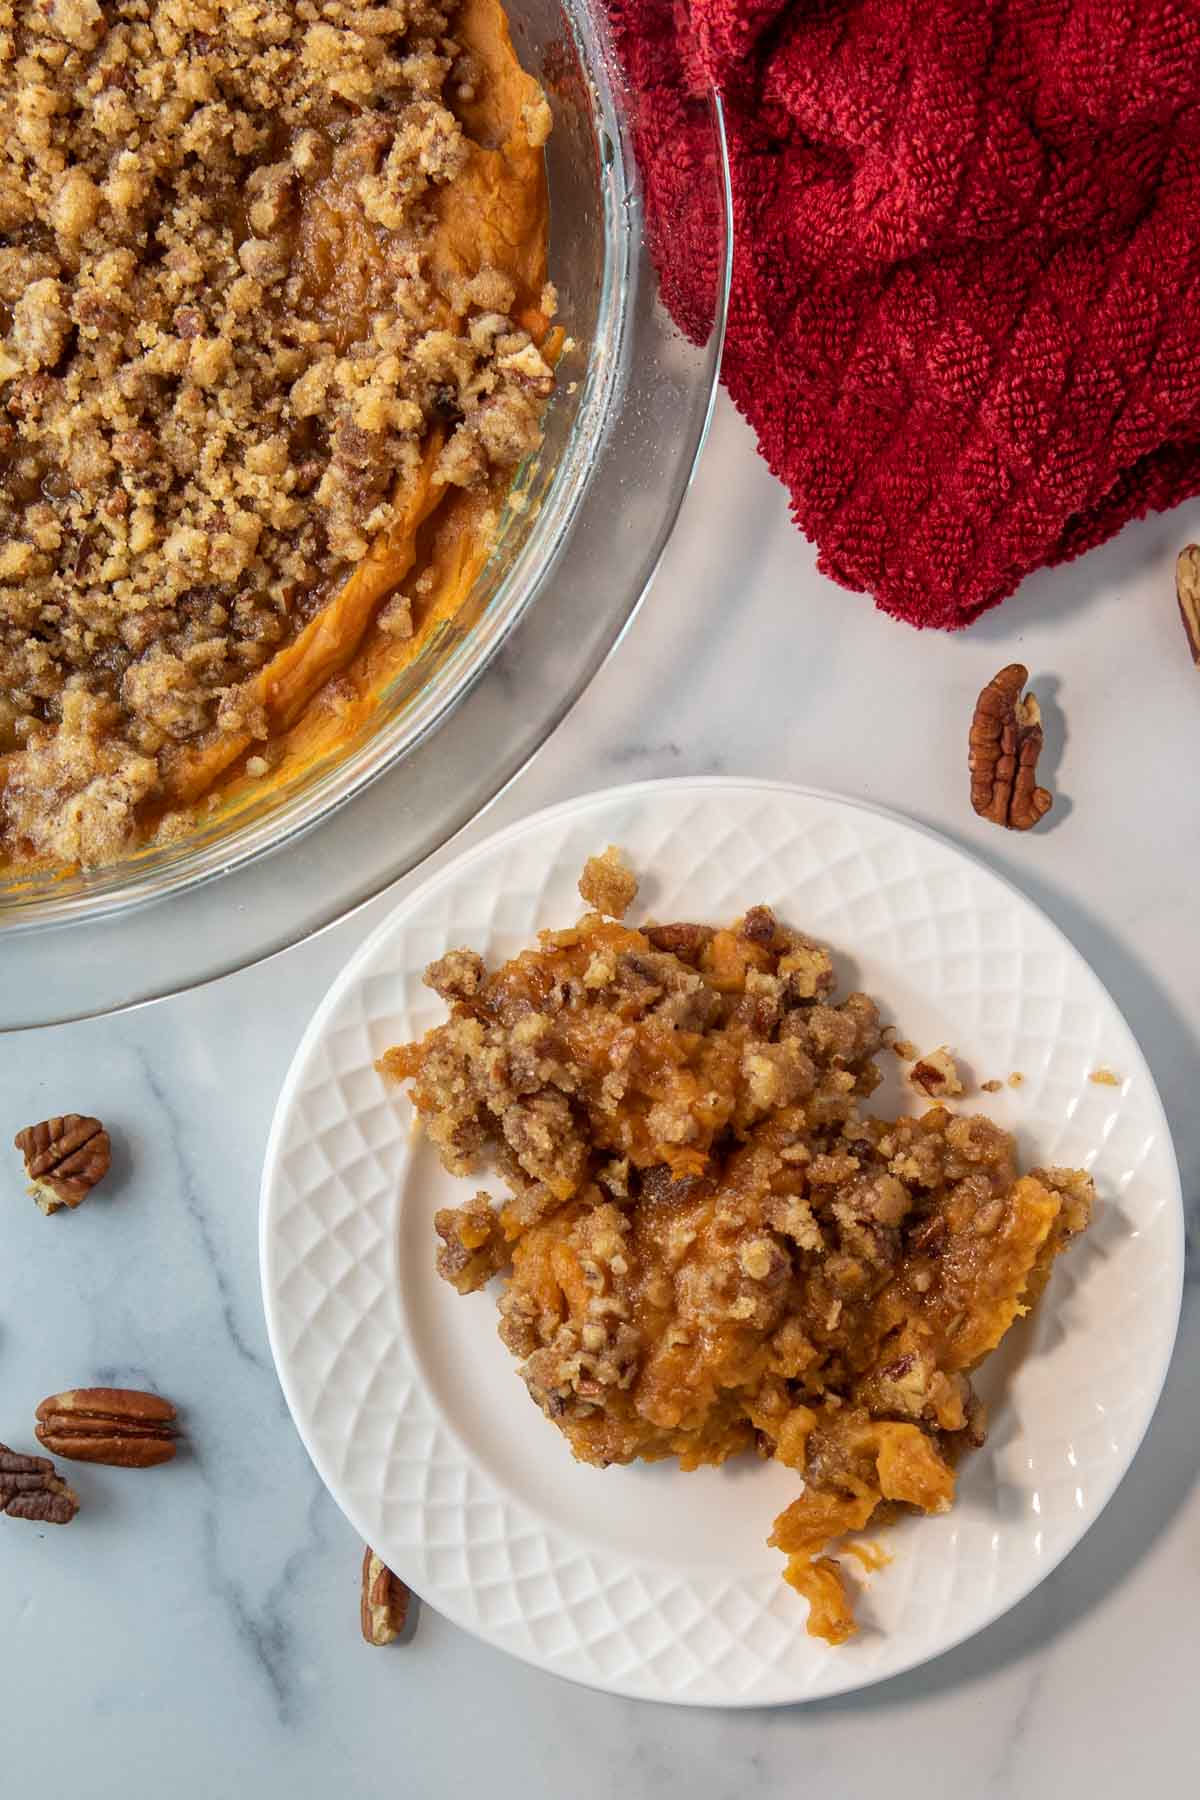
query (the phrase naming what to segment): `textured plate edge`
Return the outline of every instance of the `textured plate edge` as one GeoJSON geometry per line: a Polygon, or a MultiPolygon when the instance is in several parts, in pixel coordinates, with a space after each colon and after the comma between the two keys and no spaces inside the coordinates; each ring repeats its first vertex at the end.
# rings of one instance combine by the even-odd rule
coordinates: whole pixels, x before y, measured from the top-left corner
{"type": "Polygon", "coordinates": [[[1127,1018],[1095,970],[1055,920],[1020,886],[973,851],[911,816],[863,799],[804,784],[731,776],[683,776],[591,790],[519,818],[450,860],[404,895],[351,956],[318,1004],[295,1049],[277,1101],[264,1155],[259,1212],[260,1285],[272,1361],[294,1426],[322,1482],[357,1534],[365,1539],[369,1535],[330,1486],[317,1453],[297,1415],[297,1403],[281,1363],[278,1322],[268,1275],[272,1257],[268,1228],[270,1194],[285,1117],[310,1052],[329,1017],[381,944],[443,885],[457,879],[512,840],[586,811],[668,793],[700,795],[738,792],[823,802],[870,815],[921,837],[1003,889],[1011,899],[1032,912],[1085,979],[1103,997],[1126,1031],[1169,1155],[1173,1191],[1165,1196],[1173,1223],[1170,1248],[1174,1298],[1160,1333],[1159,1365],[1146,1389],[1151,1397],[1137,1437],[1085,1525],[1043,1565],[1034,1565],[1031,1575],[982,1625],[973,1622],[938,1646],[878,1672],[846,1670],[846,1679],[826,1680],[805,1693],[767,1694],[752,1689],[737,1695],[698,1692],[679,1695],[654,1694],[620,1677],[606,1681],[560,1666],[545,1657],[498,1641],[449,1607],[437,1607],[446,1618],[478,1640],[548,1674],[582,1687],[657,1704],[742,1710],[765,1706],[801,1705],[871,1688],[942,1659],[988,1628],[1025,1600],[1076,1548],[1104,1512],[1139,1453],[1160,1400],[1175,1347],[1183,1299],[1185,1229],[1181,1175],[1173,1136],[1153,1071],[1127,1018]]]}

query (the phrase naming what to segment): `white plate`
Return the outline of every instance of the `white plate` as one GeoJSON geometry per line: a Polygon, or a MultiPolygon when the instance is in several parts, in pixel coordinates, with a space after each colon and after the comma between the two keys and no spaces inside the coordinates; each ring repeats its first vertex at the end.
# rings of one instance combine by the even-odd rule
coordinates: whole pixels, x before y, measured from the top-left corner
{"type": "MultiPolygon", "coordinates": [[[[1142,1054],[1114,1004],[1082,959],[1030,902],[960,850],[903,820],[838,798],[770,784],[700,779],[636,785],[569,802],[501,832],[414,890],[349,963],[316,1013],[288,1073],[270,1137],[262,1186],[261,1267],[270,1340],[292,1416],[324,1481],[359,1533],[427,1602],[484,1639],[546,1669],[614,1692],[680,1702],[741,1705],[796,1701],[859,1687],[919,1664],[988,1624],[1048,1574],[1095,1519],[1130,1462],[1149,1421],[1168,1363],[1181,1299],[1182,1221],[1178,1171],[1160,1102],[1142,1054]],[[566,1442],[531,1403],[498,1337],[492,1296],[461,1297],[434,1275],[432,1212],[470,1191],[440,1170],[427,1144],[412,1142],[410,1105],[374,1071],[377,1056],[446,1016],[421,971],[449,946],[471,945],[493,961],[514,953],[542,926],[571,923],[581,909],[575,883],[585,857],[613,841],[624,847],[643,881],[636,916],[725,921],[760,900],[840,952],[842,979],[864,987],[919,1046],[952,1045],[978,1080],[1023,1072],[1021,1088],[970,1099],[1016,1131],[1028,1160],[1090,1167],[1102,1200],[1091,1230],[1058,1265],[1043,1306],[1013,1332],[981,1382],[994,1410],[989,1444],[964,1466],[957,1505],[947,1517],[909,1520],[885,1534],[893,1561],[862,1586],[858,1637],[835,1650],[805,1634],[805,1605],[781,1580],[782,1557],[765,1546],[773,1518],[797,1490],[789,1471],[747,1459],[685,1476],[666,1464],[600,1471],[573,1463],[566,1442]],[[1101,1064],[1120,1075],[1119,1088],[1088,1080],[1101,1064]]],[[[904,1103],[895,1087],[872,1104],[904,1103]]]]}

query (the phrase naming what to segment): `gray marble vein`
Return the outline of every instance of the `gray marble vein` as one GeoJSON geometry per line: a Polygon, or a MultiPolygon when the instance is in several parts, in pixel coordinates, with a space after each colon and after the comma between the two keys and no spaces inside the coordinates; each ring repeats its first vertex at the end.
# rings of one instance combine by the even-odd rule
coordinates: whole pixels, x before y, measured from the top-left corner
{"type": "Polygon", "coordinates": [[[145,1052],[134,1049],[145,1085],[160,1111],[175,1165],[177,1194],[194,1228],[219,1299],[220,1312],[229,1340],[239,1357],[256,1369],[265,1370],[270,1367],[270,1357],[248,1341],[238,1321],[232,1284],[225,1263],[225,1252],[218,1240],[208,1210],[199,1197],[191,1160],[185,1150],[185,1123],[171,1097],[170,1089],[155,1072],[145,1052]]]}

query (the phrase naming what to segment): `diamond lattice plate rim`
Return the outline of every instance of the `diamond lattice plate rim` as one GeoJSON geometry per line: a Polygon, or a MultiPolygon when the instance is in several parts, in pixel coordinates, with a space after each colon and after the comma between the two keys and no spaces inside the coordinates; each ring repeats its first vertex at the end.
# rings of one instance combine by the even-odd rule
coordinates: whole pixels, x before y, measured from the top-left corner
{"type": "Polygon", "coordinates": [[[320,1475],[359,1533],[428,1601],[464,1628],[542,1668],[617,1693],[693,1704],[781,1704],[861,1688],[949,1650],[1022,1599],[1072,1548],[1109,1499],[1144,1435],[1169,1363],[1181,1297],[1183,1228],[1178,1168],[1155,1084],[1127,1024],[1084,959],[1030,900],[980,862],[923,827],[860,802],[776,783],[700,778],[628,786],[568,801],[497,833],[413,890],[341,971],[301,1041],[278,1103],[264,1166],[259,1247],[269,1336],[287,1402],[320,1475]],[[1026,1160],[1089,1163],[1105,1202],[1091,1231],[1056,1270],[1046,1305],[994,1359],[998,1404],[988,1445],[964,1466],[958,1505],[946,1518],[911,1521],[887,1534],[894,1561],[863,1589],[860,1637],[835,1652],[811,1639],[765,1535],[795,1480],[770,1466],[741,1471],[583,1470],[524,1395],[484,1294],[462,1299],[433,1275],[431,1211],[462,1191],[410,1137],[408,1107],[372,1067],[385,1045],[435,1023],[443,1008],[419,981],[426,962],[455,943],[506,956],[540,927],[576,916],[575,880],[586,854],[619,842],[644,878],[644,905],[659,916],[727,918],[762,898],[851,957],[846,974],[893,1008],[904,1032],[926,1046],[949,1041],[980,1078],[1022,1069],[1024,1086],[985,1097],[987,1110],[1018,1131],[1026,1160]],[[1100,1063],[1120,1072],[1117,1089],[1088,1081],[1100,1063]]]}

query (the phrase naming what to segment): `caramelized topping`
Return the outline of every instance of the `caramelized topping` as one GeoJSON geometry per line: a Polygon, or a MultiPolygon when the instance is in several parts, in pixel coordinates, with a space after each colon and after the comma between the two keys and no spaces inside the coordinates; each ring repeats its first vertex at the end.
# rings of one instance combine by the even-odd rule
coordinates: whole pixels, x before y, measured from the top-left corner
{"type": "MultiPolygon", "coordinates": [[[[0,91],[10,123],[0,185],[0,829],[7,855],[94,863],[116,855],[163,802],[194,797],[197,748],[261,749],[279,726],[268,668],[380,543],[406,542],[448,489],[484,486],[535,448],[552,373],[539,348],[549,320],[522,272],[544,254],[540,89],[518,69],[496,0],[357,6],[346,1],[52,0],[40,7],[4,5],[0,91]]],[[[351,654],[379,598],[410,571],[411,547],[355,624],[351,654]]],[[[403,604],[390,619],[405,637],[403,604]]]]}
{"type": "Polygon", "coordinates": [[[404,1080],[446,1167],[464,1175],[492,1157],[509,1191],[497,1210],[485,1194],[437,1216],[439,1272],[465,1294],[503,1272],[500,1336],[519,1362],[529,1392],[582,1460],[599,1465],[674,1456],[685,1470],[754,1448],[804,1475],[804,1493],[777,1519],[772,1542],[788,1555],[787,1578],[810,1602],[809,1630],[836,1643],[854,1631],[849,1600],[826,1545],[865,1526],[885,1502],[940,1512],[952,1503],[956,1454],[982,1439],[982,1415],[968,1376],[1042,1289],[1054,1255],[1089,1219],[1092,1183],[1078,1170],[1018,1172],[1013,1139],[986,1119],[933,1108],[920,1118],[864,1118],[860,1105],[878,1083],[879,1013],[863,993],[835,1003],[829,953],[757,907],[731,930],[665,925],[644,933],[590,915],[489,973],[471,952],[452,952],[428,973],[452,1007],[451,1019],[417,1043],[388,1051],[380,1067],[404,1080]]]}

